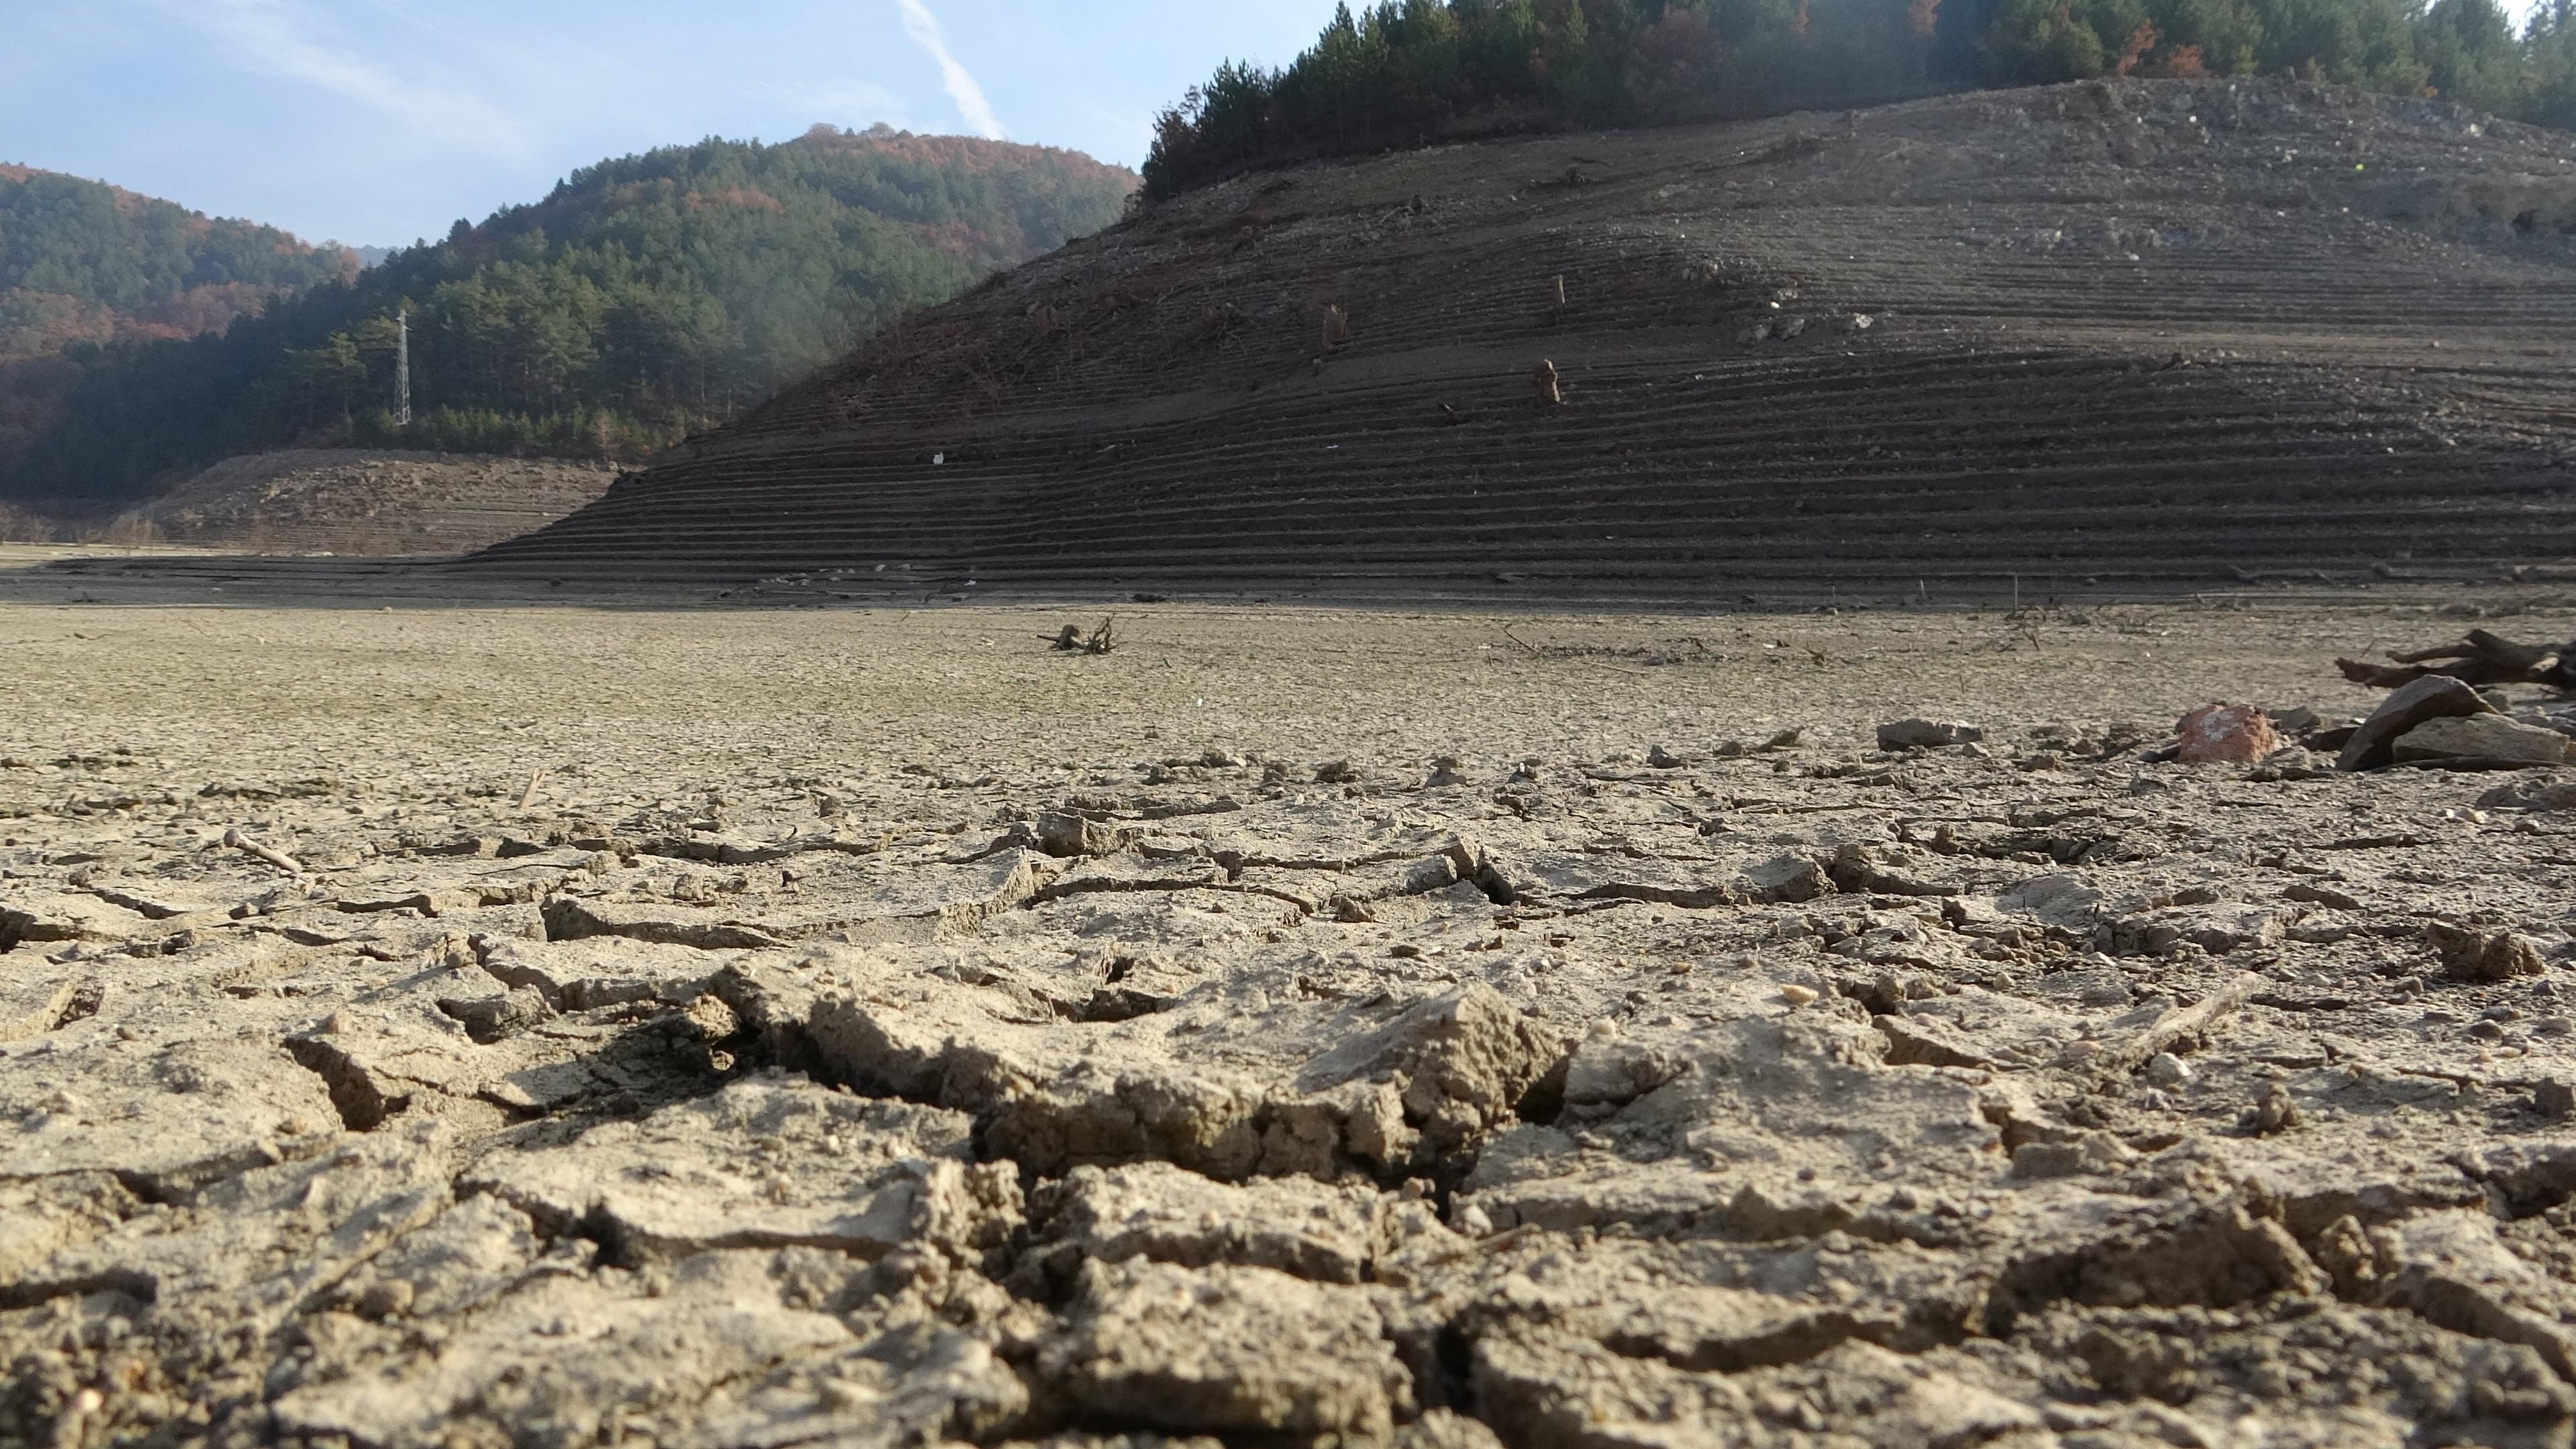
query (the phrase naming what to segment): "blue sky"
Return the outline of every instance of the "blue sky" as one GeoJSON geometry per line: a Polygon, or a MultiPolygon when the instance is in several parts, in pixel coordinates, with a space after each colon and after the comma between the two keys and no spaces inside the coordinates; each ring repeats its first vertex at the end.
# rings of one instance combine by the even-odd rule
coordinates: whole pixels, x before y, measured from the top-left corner
{"type": "Polygon", "coordinates": [[[1142,161],[1151,115],[1230,56],[1281,64],[1314,38],[1334,0],[735,0],[724,5],[666,0],[0,0],[12,84],[0,93],[0,159],[105,180],[205,211],[281,225],[309,238],[391,246],[443,235],[451,221],[540,197],[569,170],[601,158],[708,136],[787,140],[818,121],[860,128],[879,121],[922,132],[983,134],[1074,148],[1130,166],[1142,161]]]}

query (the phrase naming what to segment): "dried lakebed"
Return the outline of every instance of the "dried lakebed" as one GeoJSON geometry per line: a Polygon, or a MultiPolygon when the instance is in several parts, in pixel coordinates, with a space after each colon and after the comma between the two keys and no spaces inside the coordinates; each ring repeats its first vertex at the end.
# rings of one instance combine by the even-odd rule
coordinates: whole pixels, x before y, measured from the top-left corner
{"type": "Polygon", "coordinates": [[[2568,835],[2547,775],[2141,765],[2182,709],[2221,696],[2345,715],[2368,705],[2325,661],[2452,630],[2423,608],[1531,619],[1178,608],[1123,611],[1117,655],[1049,656],[1057,615],[994,609],[787,613],[22,607],[0,613],[18,675],[0,719],[0,1442],[427,1445],[1306,1442],[1419,1445],[2568,1443],[2576,1418],[2576,1107],[2568,835]],[[1881,752],[1873,725],[1917,713],[1983,724],[1976,746],[1881,752]],[[2442,956],[2459,934],[2520,944],[2442,956]]]}

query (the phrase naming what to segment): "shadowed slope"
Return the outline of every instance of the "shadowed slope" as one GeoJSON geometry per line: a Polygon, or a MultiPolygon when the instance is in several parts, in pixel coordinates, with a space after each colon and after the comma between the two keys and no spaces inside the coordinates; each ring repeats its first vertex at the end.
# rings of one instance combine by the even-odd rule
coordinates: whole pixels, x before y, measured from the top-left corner
{"type": "Polygon", "coordinates": [[[567,520],[488,551],[475,566],[603,579],[736,580],[799,572],[976,587],[1714,598],[1767,584],[1998,589],[2010,576],[2148,587],[2249,574],[2471,569],[2565,555],[2576,540],[2576,500],[2557,461],[2575,416],[2576,137],[2486,122],[2451,107],[2294,86],[2124,81],[1950,98],[1846,115],[1449,148],[1242,180],[1187,196],[925,313],[730,429],[693,441],[567,520]],[[1563,378],[1564,405],[1541,406],[1530,376],[1546,358],[1563,378]]]}

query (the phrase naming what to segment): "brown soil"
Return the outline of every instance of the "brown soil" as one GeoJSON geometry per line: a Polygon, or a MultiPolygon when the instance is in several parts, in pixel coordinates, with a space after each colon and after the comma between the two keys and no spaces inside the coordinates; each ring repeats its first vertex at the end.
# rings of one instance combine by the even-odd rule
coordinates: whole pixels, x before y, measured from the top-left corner
{"type": "Polygon", "coordinates": [[[230,458],[190,478],[150,504],[115,520],[105,531],[110,538],[266,554],[441,555],[477,550],[564,516],[597,498],[613,480],[614,472],[600,465],[494,456],[363,450],[291,450],[230,458]]]}
{"type": "MultiPolygon", "coordinates": [[[[2567,823],[2544,773],[2335,775],[2307,756],[2200,769],[2138,761],[2185,708],[2219,697],[2346,714],[2372,702],[2326,662],[2451,634],[2459,619],[2413,604],[1632,617],[1128,607],[1109,656],[1053,652],[1061,611],[436,608],[415,594],[250,597],[132,575],[116,608],[60,603],[61,575],[3,573],[0,770],[0,1443],[901,1445],[959,1441],[1125,1449],[1191,1433],[1238,1445],[2565,1445],[2576,1431],[2576,1050],[2567,823]],[[1914,714],[1983,726],[1975,745],[1880,751],[1874,726],[1914,714]]],[[[2528,638],[2570,634],[2567,598],[2492,588],[2478,608],[2528,638]]]]}
{"type": "Polygon", "coordinates": [[[2575,541],[2565,460],[2576,302],[2576,141],[2446,107],[2280,83],[2106,82],[1741,124],[1450,147],[1243,179],[1186,197],[928,312],[738,426],[684,448],[574,517],[485,554],[482,567],[573,578],[738,580],[795,573],[820,586],[908,579],[923,587],[1729,601],[1786,587],[1991,598],[2028,588],[2471,572],[2565,554],[2575,541]],[[1541,406],[1530,379],[1542,359],[1558,370],[1564,405],[1541,406]]]}

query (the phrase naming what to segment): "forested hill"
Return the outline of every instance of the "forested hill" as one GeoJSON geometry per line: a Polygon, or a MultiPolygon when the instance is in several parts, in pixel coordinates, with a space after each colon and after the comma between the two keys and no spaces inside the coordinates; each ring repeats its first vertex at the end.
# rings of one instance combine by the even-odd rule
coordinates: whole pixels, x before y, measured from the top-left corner
{"type": "Polygon", "coordinates": [[[311,246],[282,231],[242,221],[221,220],[103,183],[0,163],[0,361],[44,356],[77,342],[186,337],[222,329],[236,317],[257,312],[276,297],[357,273],[358,257],[343,248],[311,246]]]}
{"type": "Polygon", "coordinates": [[[606,162],[577,172],[541,202],[509,209],[238,322],[220,337],[74,351],[80,376],[39,400],[20,396],[13,444],[8,389],[0,386],[0,496],[56,505],[129,501],[178,467],[288,442],[631,458],[734,413],[851,348],[910,307],[946,299],[985,276],[1118,218],[1137,176],[1068,151],[970,139],[820,128],[777,146],[712,140],[606,162]],[[398,313],[409,312],[413,424],[398,431],[392,415],[398,313]]]}
{"type": "Polygon", "coordinates": [[[2168,78],[2295,76],[2403,96],[2432,96],[2534,124],[2576,128],[2576,0],[2539,0],[2519,30],[2500,0],[1381,0],[1355,9],[1343,3],[1312,47],[1279,71],[1230,62],[1159,117],[1155,144],[1144,168],[1147,195],[1157,200],[1245,169],[1501,131],[1664,123],[1871,105],[1924,94],[2111,77],[2168,78]]]}

